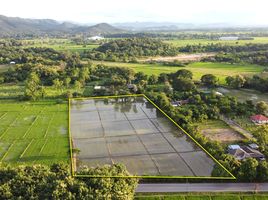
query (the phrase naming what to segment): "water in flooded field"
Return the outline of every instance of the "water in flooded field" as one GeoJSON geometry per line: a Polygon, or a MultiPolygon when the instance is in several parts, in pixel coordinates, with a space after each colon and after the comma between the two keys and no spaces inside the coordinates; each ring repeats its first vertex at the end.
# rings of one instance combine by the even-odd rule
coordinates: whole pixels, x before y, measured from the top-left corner
{"type": "Polygon", "coordinates": [[[184,176],[210,176],[215,164],[213,160],[205,153],[193,142],[172,122],[162,113],[143,97],[127,97],[123,98],[96,99],[82,100],[71,100],[70,115],[71,135],[73,142],[74,148],[78,148],[80,152],[77,156],[77,166],[78,170],[84,165],[93,166],[116,163],[124,163],[131,174],[138,175],[161,175],[184,176]]]}

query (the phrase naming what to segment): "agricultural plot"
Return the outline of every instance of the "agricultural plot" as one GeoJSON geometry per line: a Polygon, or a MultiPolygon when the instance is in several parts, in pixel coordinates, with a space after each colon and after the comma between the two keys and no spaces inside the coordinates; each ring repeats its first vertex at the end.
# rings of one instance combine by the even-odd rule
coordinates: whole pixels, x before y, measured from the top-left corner
{"type": "Polygon", "coordinates": [[[177,47],[180,47],[190,45],[199,45],[199,44],[203,45],[207,45],[212,43],[214,44],[233,45],[237,45],[256,44],[267,44],[268,42],[268,37],[254,37],[254,40],[219,40],[201,39],[192,39],[182,40],[176,39],[168,40],[164,41],[166,42],[173,45],[177,47]]]}
{"type": "Polygon", "coordinates": [[[6,71],[7,71],[10,66],[11,65],[0,65],[0,74],[6,71]]]}
{"type": "MultiPolygon", "coordinates": [[[[148,100],[143,96],[128,97],[97,98],[87,99],[74,99],[70,100],[70,129],[71,135],[70,140],[73,149],[78,149],[79,153],[72,154],[72,158],[73,169],[79,170],[84,166],[94,167],[100,165],[117,163],[121,163],[125,164],[129,172],[134,175],[146,177],[155,176],[186,177],[210,177],[214,166],[219,163],[206,153],[169,119],[148,100]]],[[[225,176],[230,177],[230,173],[225,176]]]]}
{"type": "Polygon", "coordinates": [[[267,67],[262,66],[247,64],[233,64],[219,63],[201,62],[197,62],[191,63],[185,67],[169,66],[165,66],[161,64],[153,64],[145,63],[147,64],[139,63],[124,63],[116,62],[96,61],[91,61],[95,64],[103,64],[107,66],[122,67],[127,67],[131,68],[136,72],[143,72],[148,75],[152,75],[153,74],[158,75],[162,73],[172,73],[182,69],[187,69],[193,73],[193,79],[199,82],[203,74],[213,74],[219,78],[220,84],[226,84],[224,79],[228,76],[232,76],[240,74],[246,76],[252,76],[255,74],[259,74],[264,71],[267,67]]]}
{"type": "Polygon", "coordinates": [[[46,39],[38,39],[22,40],[23,43],[25,48],[28,47],[37,47],[50,48],[54,49],[58,51],[66,51],[77,52],[81,52],[85,50],[90,50],[98,47],[100,45],[94,43],[85,45],[79,44],[81,45],[73,43],[71,40],[67,39],[52,39],[48,38],[46,39]]]}
{"type": "MultiPolygon", "coordinates": [[[[93,94],[93,86],[85,86],[84,88],[78,89],[77,89],[73,87],[69,88],[65,88],[58,90],[56,90],[54,86],[44,86],[44,88],[46,92],[46,97],[49,98],[53,99],[54,98],[58,98],[58,97],[66,94],[68,92],[67,91],[72,93],[77,92],[78,92],[84,95],[85,96],[92,96],[93,94]]],[[[25,88],[24,85],[20,85],[16,84],[13,85],[9,84],[0,84],[0,99],[7,99],[5,100],[19,98],[23,96],[25,92],[25,88]]]]}
{"type": "Polygon", "coordinates": [[[220,120],[208,120],[204,123],[197,124],[199,129],[200,129],[202,134],[206,137],[211,140],[216,141],[223,143],[230,143],[244,140],[245,138],[244,136],[233,129],[224,122],[220,120]]]}
{"type": "Polygon", "coordinates": [[[10,101],[1,101],[0,108],[0,162],[5,162],[14,165],[25,163],[52,164],[58,162],[63,162],[68,163],[69,154],[68,133],[67,127],[68,121],[67,108],[67,104],[55,104],[55,102],[45,102],[21,103],[10,101]]]}

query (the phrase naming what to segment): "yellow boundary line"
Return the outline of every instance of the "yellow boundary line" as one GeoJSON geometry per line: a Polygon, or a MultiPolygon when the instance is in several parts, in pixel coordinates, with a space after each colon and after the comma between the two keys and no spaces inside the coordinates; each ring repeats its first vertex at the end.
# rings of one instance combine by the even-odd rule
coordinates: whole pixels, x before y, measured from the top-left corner
{"type": "Polygon", "coordinates": [[[71,172],[72,176],[76,177],[101,178],[143,178],[164,179],[162,178],[169,179],[208,179],[229,180],[236,180],[236,177],[228,170],[215,158],[200,144],[188,133],[180,126],[168,115],[161,109],[152,101],[145,95],[143,94],[132,94],[130,95],[126,95],[106,96],[89,97],[77,98],[69,98],[68,101],[69,113],[68,126],[70,151],[71,167],[71,172]],[[75,174],[74,167],[72,152],[72,138],[70,128],[70,110],[71,100],[83,100],[96,99],[115,98],[119,98],[122,97],[143,97],[146,99],[155,107],[162,113],[171,121],[184,133],[193,141],[208,155],[230,175],[230,177],[220,177],[200,176],[151,176],[147,175],[141,176],[134,176],[136,175],[130,176],[101,176],[87,175],[83,175],[75,174]]]}
{"type": "Polygon", "coordinates": [[[71,99],[69,97],[68,102],[68,117],[69,115],[68,120],[68,125],[69,145],[70,151],[71,171],[72,176],[75,176],[74,167],[73,158],[72,153],[73,155],[72,148],[72,138],[70,128],[70,103],[71,99]]]}

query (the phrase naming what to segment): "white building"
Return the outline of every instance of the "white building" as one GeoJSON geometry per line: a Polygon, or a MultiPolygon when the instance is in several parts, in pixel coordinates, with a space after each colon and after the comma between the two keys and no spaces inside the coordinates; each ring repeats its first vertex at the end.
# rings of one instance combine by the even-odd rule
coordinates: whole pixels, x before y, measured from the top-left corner
{"type": "Polygon", "coordinates": [[[87,39],[92,40],[97,41],[105,39],[104,37],[100,36],[94,36],[90,37],[87,39]]]}
{"type": "Polygon", "coordinates": [[[105,90],[107,88],[104,86],[94,86],[94,90],[105,90]]]}
{"type": "Polygon", "coordinates": [[[230,41],[234,40],[238,40],[239,38],[240,37],[230,36],[228,37],[220,37],[219,40],[225,40],[223,41],[232,40],[230,41]]]}

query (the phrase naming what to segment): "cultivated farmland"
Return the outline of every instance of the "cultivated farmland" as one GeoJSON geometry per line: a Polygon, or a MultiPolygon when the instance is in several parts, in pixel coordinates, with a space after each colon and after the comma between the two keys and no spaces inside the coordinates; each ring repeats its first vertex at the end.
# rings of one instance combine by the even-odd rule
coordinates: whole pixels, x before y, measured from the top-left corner
{"type": "Polygon", "coordinates": [[[204,45],[211,44],[211,43],[215,44],[220,43],[218,44],[229,45],[237,45],[256,44],[264,44],[268,43],[268,37],[254,37],[254,40],[219,40],[201,39],[188,39],[184,40],[176,39],[166,40],[166,42],[173,45],[177,47],[180,47],[188,45],[200,45],[198,44],[204,45]]]}
{"type": "Polygon", "coordinates": [[[36,39],[32,40],[23,40],[24,45],[26,45],[23,47],[37,47],[52,48],[58,51],[65,51],[80,52],[85,50],[89,50],[95,48],[96,48],[100,45],[96,44],[79,45],[74,43],[68,39],[36,39]]]}
{"type": "Polygon", "coordinates": [[[20,163],[51,164],[61,162],[68,163],[69,155],[68,131],[67,128],[68,121],[67,108],[67,104],[57,104],[53,101],[45,101],[30,103],[22,103],[10,101],[1,101],[0,108],[0,161],[9,163],[13,165],[22,164],[20,163]]]}
{"type": "Polygon", "coordinates": [[[159,64],[151,64],[129,63],[112,62],[98,61],[93,61],[93,63],[98,64],[103,64],[107,66],[127,67],[131,68],[136,72],[143,72],[148,75],[152,75],[153,74],[158,75],[161,73],[170,73],[175,72],[181,69],[185,69],[190,70],[193,74],[193,79],[199,81],[203,74],[213,74],[218,77],[221,84],[225,84],[225,78],[228,76],[238,75],[239,74],[247,76],[251,76],[255,74],[261,73],[266,67],[262,66],[247,64],[235,64],[217,63],[203,62],[199,62],[191,63],[185,67],[166,66],[159,64]]]}
{"type": "Polygon", "coordinates": [[[70,121],[72,144],[74,149],[78,149],[79,153],[75,157],[75,168],[78,170],[85,165],[92,167],[105,164],[121,163],[125,164],[130,172],[135,175],[143,175],[147,176],[158,175],[171,176],[210,177],[214,166],[217,163],[208,155],[184,133],[146,99],[141,96],[136,97],[85,99],[74,99],[70,101],[70,121]]]}

